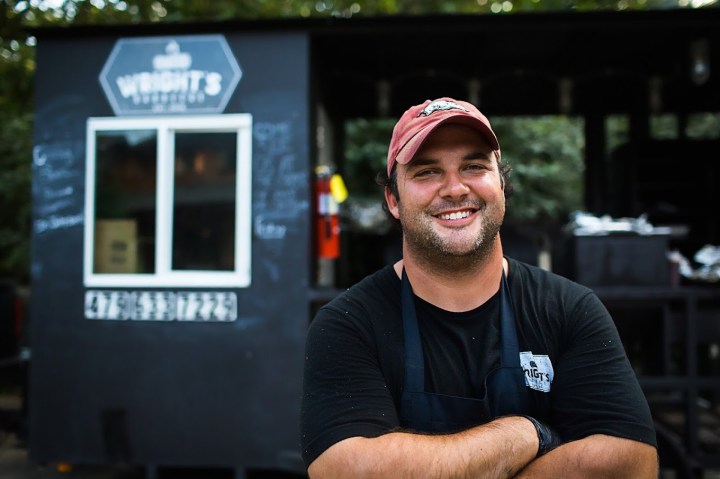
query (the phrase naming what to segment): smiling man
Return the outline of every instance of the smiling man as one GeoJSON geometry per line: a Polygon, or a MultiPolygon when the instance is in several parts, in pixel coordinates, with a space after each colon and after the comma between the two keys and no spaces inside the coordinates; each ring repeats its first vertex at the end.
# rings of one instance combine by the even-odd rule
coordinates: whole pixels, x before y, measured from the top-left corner
{"type": "Polygon", "coordinates": [[[504,256],[499,230],[505,214],[509,167],[502,162],[499,143],[487,119],[471,104],[446,97],[409,108],[396,124],[389,148],[385,192],[388,211],[403,227],[403,259],[369,276],[320,309],[308,332],[301,422],[303,455],[311,478],[443,478],[570,477],[655,478],[658,474],[655,433],[649,409],[608,312],[591,290],[556,275],[504,256]]]}

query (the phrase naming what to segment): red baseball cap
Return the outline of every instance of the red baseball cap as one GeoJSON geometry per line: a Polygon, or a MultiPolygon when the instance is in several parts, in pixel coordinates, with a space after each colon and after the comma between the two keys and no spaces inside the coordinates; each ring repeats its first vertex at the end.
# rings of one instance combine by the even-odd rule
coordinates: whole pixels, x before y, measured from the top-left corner
{"type": "Polygon", "coordinates": [[[488,120],[475,106],[467,102],[452,99],[447,97],[434,100],[427,100],[423,103],[409,108],[401,117],[394,128],[388,152],[387,171],[389,177],[396,163],[403,164],[410,162],[429,134],[441,125],[449,123],[464,124],[475,128],[481,133],[490,146],[500,154],[499,142],[488,120]]]}

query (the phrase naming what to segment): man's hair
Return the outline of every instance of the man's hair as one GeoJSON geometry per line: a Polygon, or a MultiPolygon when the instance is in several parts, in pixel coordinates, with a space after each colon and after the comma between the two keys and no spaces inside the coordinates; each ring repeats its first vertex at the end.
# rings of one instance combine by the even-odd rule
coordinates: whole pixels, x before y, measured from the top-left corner
{"type": "MultiPolygon", "coordinates": [[[[500,175],[501,185],[506,199],[509,199],[513,193],[513,187],[511,181],[511,165],[500,160],[496,151],[495,155],[498,162],[498,167],[500,175]]],[[[399,202],[399,197],[397,185],[397,165],[394,165],[389,177],[384,171],[379,172],[376,178],[376,182],[381,186],[392,193],[399,202]]],[[[388,207],[387,202],[383,202],[383,209],[392,219],[396,219],[390,214],[388,207]]]]}

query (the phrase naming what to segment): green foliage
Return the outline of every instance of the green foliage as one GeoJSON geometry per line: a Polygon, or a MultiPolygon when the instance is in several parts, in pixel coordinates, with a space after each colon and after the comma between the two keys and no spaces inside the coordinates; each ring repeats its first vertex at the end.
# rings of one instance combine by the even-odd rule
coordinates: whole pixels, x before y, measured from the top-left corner
{"type": "MultiPolygon", "coordinates": [[[[3,0],[0,4],[7,10],[21,17],[26,25],[56,24],[98,24],[173,21],[213,21],[243,18],[247,19],[293,17],[349,17],[357,15],[396,15],[463,14],[567,11],[660,9],[687,6],[687,2],[680,0],[428,0],[421,2],[414,0],[263,0],[142,0],[66,0],[58,2],[3,0]]],[[[5,14],[0,11],[0,18],[8,18],[5,14]]]]}
{"type": "Polygon", "coordinates": [[[27,20],[26,12],[13,9],[15,2],[0,1],[0,278],[12,278],[22,283],[28,280],[30,215],[30,167],[32,128],[32,90],[34,67],[34,49],[23,26],[27,20]]]}
{"type": "Polygon", "coordinates": [[[30,216],[30,166],[31,136],[30,132],[31,118],[30,113],[14,114],[0,110],[0,125],[0,193],[0,252],[0,278],[13,278],[22,283],[28,280],[30,216]]]}
{"type": "Polygon", "coordinates": [[[707,113],[703,114],[689,115],[686,131],[686,135],[690,138],[699,139],[716,139],[720,138],[720,113],[707,113]]]}
{"type": "Polygon", "coordinates": [[[370,120],[365,118],[347,122],[345,131],[346,139],[344,168],[342,172],[344,179],[350,193],[354,196],[362,196],[382,198],[382,190],[374,181],[377,174],[384,171],[386,167],[387,151],[395,120],[391,119],[370,120]]]}
{"type": "Polygon", "coordinates": [[[532,118],[526,117],[498,118],[491,120],[500,141],[503,161],[508,163],[512,166],[511,177],[514,193],[509,201],[507,211],[507,221],[515,223],[532,223],[536,224],[565,221],[569,212],[583,208],[584,158],[583,154],[584,142],[582,122],[574,118],[557,116],[532,118]]]}

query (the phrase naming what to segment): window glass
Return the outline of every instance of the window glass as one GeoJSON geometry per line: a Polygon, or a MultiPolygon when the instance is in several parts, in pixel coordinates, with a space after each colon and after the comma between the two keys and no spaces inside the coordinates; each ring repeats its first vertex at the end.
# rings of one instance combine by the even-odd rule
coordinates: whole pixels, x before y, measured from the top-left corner
{"type": "Polygon", "coordinates": [[[247,287],[251,284],[252,118],[249,114],[224,114],[226,115],[127,118],[89,118],[88,123],[86,196],[86,226],[84,234],[84,283],[90,287],[209,287],[247,287]]]}
{"type": "Polygon", "coordinates": [[[95,170],[95,215],[93,272],[101,274],[132,273],[153,273],[155,269],[156,205],[156,174],[157,136],[155,130],[128,130],[124,131],[100,131],[96,133],[95,170]]]}
{"type": "Polygon", "coordinates": [[[237,136],[236,132],[224,133],[191,133],[175,132],[175,157],[172,242],[172,270],[233,271],[235,262],[235,212],[236,202],[235,191],[237,136]]]}

